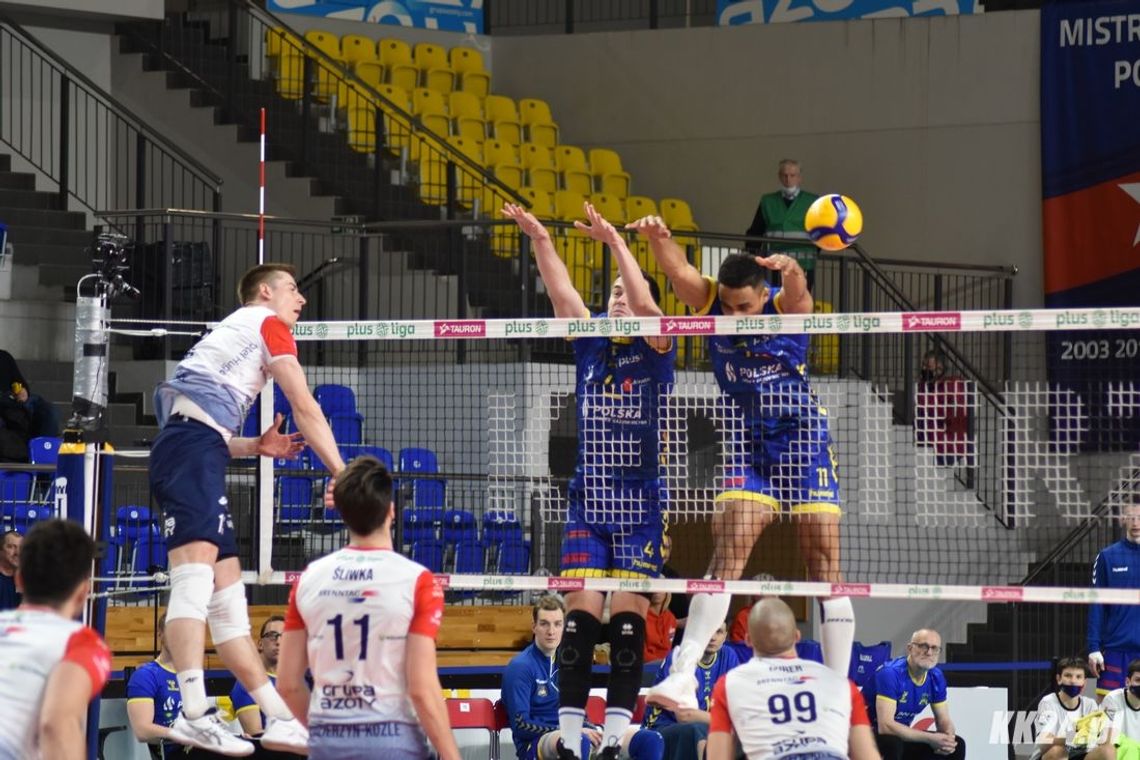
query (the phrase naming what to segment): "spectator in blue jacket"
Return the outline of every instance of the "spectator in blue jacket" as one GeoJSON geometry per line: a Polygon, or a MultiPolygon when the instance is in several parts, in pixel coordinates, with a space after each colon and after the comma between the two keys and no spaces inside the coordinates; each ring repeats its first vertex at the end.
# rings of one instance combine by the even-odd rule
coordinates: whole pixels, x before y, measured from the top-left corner
{"type": "MultiPolygon", "coordinates": [[[[548,595],[539,598],[532,611],[534,641],[511,660],[504,672],[502,680],[502,697],[519,760],[564,760],[569,757],[590,757],[591,748],[600,746],[602,735],[596,726],[584,726],[579,755],[572,754],[562,743],[558,721],[559,696],[557,651],[562,639],[566,608],[558,596],[548,595]]],[[[629,729],[624,745],[632,760],[662,760],[663,744],[660,735],[653,731],[629,729]]]]}
{"type": "MultiPolygon", "coordinates": [[[[727,635],[727,624],[722,624],[714,634],[697,666],[697,708],[679,708],[676,713],[651,705],[643,720],[644,728],[656,730],[662,735],[665,745],[665,759],[670,760],[697,760],[702,757],[711,718],[709,704],[713,688],[720,677],[739,664],[740,660],[733,649],[724,646],[727,635]]],[[[659,683],[669,675],[674,652],[670,652],[662,662],[654,683],[659,683]]]]}
{"type": "MultiPolygon", "coordinates": [[[[1089,611],[1087,632],[1088,668],[1097,679],[1096,690],[1099,698],[1103,698],[1108,692],[1126,686],[1128,662],[1140,657],[1140,606],[1091,604],[1089,611]]],[[[1124,532],[1123,538],[1100,551],[1093,563],[1092,584],[1094,588],[1127,589],[1140,589],[1140,501],[1133,500],[1121,506],[1120,517],[1124,532]]]]}

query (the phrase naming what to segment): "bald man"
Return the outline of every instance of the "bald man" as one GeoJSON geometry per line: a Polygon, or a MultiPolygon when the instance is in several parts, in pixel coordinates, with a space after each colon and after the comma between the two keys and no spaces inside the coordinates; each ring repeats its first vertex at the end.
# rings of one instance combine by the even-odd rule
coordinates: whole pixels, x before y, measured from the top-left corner
{"type": "Polygon", "coordinates": [[[724,675],[714,687],[707,760],[734,760],[734,733],[747,757],[753,759],[802,754],[846,760],[880,760],[862,695],[851,681],[822,664],[796,657],[795,646],[800,637],[792,610],[781,600],[770,596],[754,605],[749,616],[749,629],[755,658],[724,675]]]}

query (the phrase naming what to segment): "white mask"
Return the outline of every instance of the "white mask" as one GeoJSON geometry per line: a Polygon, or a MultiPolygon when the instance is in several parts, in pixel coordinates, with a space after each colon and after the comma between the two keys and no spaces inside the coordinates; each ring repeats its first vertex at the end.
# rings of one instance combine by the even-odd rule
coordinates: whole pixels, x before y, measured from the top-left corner
{"type": "Polygon", "coordinates": [[[794,200],[800,191],[799,186],[793,186],[789,187],[781,187],[781,193],[783,197],[789,200],[794,200]]]}

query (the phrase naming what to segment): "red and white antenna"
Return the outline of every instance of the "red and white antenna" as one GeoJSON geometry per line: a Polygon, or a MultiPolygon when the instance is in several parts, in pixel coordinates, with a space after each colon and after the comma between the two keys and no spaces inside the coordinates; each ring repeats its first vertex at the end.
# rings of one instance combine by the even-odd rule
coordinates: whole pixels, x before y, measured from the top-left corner
{"type": "Polygon", "coordinates": [[[259,215],[258,228],[258,264],[264,264],[265,212],[265,195],[266,177],[265,173],[266,155],[266,110],[263,106],[260,110],[260,150],[259,173],[259,196],[258,211],[259,215]]]}

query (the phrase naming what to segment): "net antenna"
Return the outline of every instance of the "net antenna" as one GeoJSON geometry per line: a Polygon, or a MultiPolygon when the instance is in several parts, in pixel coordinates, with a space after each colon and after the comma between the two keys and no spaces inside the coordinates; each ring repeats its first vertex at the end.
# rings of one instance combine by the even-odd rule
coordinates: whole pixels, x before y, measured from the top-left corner
{"type": "MultiPolygon", "coordinates": [[[[258,457],[258,517],[257,521],[258,551],[256,566],[261,581],[267,578],[271,572],[274,498],[273,479],[274,460],[264,457],[258,457]]],[[[265,216],[266,174],[265,170],[267,133],[266,124],[266,110],[263,106],[260,110],[260,135],[258,201],[258,249],[257,262],[259,266],[265,263],[265,216]]],[[[260,408],[258,434],[268,429],[274,420],[274,382],[271,376],[260,394],[260,408]]]]}

